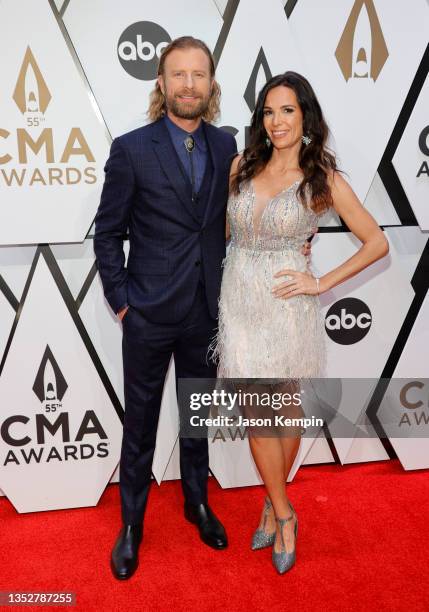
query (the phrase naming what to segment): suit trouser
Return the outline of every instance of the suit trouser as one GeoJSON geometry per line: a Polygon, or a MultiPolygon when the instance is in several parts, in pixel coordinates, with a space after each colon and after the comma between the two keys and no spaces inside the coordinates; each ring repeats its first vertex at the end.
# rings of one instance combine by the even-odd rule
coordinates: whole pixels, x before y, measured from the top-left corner
{"type": "MultiPolygon", "coordinates": [[[[130,307],[123,319],[123,352],[125,411],[120,468],[120,487],[122,516],[124,524],[139,524],[143,520],[149,490],[160,408],[164,384],[171,356],[174,355],[176,379],[185,378],[216,378],[216,366],[207,359],[208,346],[215,333],[217,323],[209,314],[204,290],[199,284],[191,310],[182,322],[175,324],[160,324],[149,322],[135,307],[130,307]]],[[[195,439],[179,438],[181,479],[185,500],[192,504],[207,503],[208,453],[208,443],[206,438],[195,439]]]]}

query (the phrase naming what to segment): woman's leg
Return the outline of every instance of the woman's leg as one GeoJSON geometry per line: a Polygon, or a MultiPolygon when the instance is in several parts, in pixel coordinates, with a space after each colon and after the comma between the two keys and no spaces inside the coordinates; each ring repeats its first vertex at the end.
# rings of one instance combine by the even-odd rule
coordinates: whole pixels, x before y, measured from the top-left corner
{"type": "MultiPolygon", "coordinates": [[[[290,516],[290,510],[286,496],[284,474],[285,470],[283,449],[279,438],[271,437],[260,437],[256,435],[249,435],[249,442],[253,458],[258,469],[265,486],[267,494],[271,502],[273,507],[267,514],[265,529],[266,533],[273,533],[276,528],[275,516],[283,518],[290,516]]],[[[263,528],[264,517],[262,514],[259,529],[263,528]]]]}
{"type": "MultiPolygon", "coordinates": [[[[282,549],[280,528],[279,524],[275,522],[275,518],[287,518],[291,516],[292,512],[286,495],[285,480],[285,465],[283,449],[279,438],[269,438],[253,436],[249,436],[249,441],[252,454],[259,471],[272,504],[275,513],[268,513],[265,529],[268,533],[273,533],[276,529],[276,536],[274,546],[275,552],[281,552],[282,549]]],[[[285,546],[286,552],[291,553],[295,547],[295,535],[294,537],[295,517],[294,520],[286,522],[282,527],[283,539],[285,546]]]]}
{"type": "Polygon", "coordinates": [[[287,437],[280,438],[283,453],[284,461],[284,482],[286,483],[293,464],[299,449],[300,443],[300,438],[287,437]]]}
{"type": "MultiPolygon", "coordinates": [[[[253,457],[266,487],[267,493],[273,507],[267,512],[262,514],[259,529],[263,529],[265,519],[265,531],[272,534],[276,528],[277,534],[274,550],[279,553],[280,547],[280,527],[276,525],[275,518],[287,518],[292,514],[286,492],[286,482],[300,445],[300,427],[286,428],[281,427],[269,428],[251,428],[249,435],[249,441],[253,457]]],[[[300,389],[297,381],[286,380],[269,388],[273,399],[277,399],[287,393],[291,397],[300,389]]],[[[277,414],[290,418],[298,418],[303,416],[302,406],[284,405],[278,410],[272,411],[272,418],[277,414]]],[[[292,552],[294,548],[294,532],[295,520],[286,522],[283,527],[283,535],[287,552],[292,552]]],[[[247,409],[248,413],[254,411],[247,409]]]]}
{"type": "MultiPolygon", "coordinates": [[[[284,469],[285,467],[284,478],[286,482],[299,449],[301,436],[301,428],[297,426],[293,426],[285,428],[278,428],[278,434],[282,446],[284,458],[284,469]]],[[[276,394],[286,394],[292,398],[300,393],[300,386],[298,381],[294,380],[285,380],[279,385],[275,385],[276,394]]],[[[277,413],[284,416],[285,418],[294,419],[305,417],[301,404],[295,405],[292,401],[291,405],[284,405],[277,413]]]]}
{"type": "MultiPolygon", "coordinates": [[[[267,508],[266,503],[262,510],[258,530],[272,535],[276,530],[275,507],[278,512],[287,512],[288,508],[285,495],[284,478],[284,457],[280,441],[276,435],[275,426],[257,426],[247,427],[249,443],[253,458],[266,488],[267,496],[271,503],[267,508]]],[[[263,417],[274,417],[270,408],[261,408],[259,404],[262,397],[270,391],[270,387],[256,379],[252,379],[243,384],[237,385],[237,389],[242,393],[241,408],[243,417],[250,419],[255,419],[263,417]]]]}

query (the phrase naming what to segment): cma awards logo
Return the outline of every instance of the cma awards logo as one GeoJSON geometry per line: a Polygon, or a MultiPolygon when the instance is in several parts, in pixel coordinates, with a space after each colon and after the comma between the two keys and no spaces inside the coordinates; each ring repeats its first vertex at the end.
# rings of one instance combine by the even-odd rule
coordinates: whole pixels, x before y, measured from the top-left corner
{"type": "Polygon", "coordinates": [[[37,117],[38,112],[44,114],[51,100],[51,95],[46,83],[29,46],[28,47],[21,67],[13,96],[15,102],[22,114],[29,113],[34,114],[34,120],[29,122],[29,125],[37,125],[42,119],[37,117]]]}
{"type": "Polygon", "coordinates": [[[429,380],[425,378],[424,382],[421,380],[412,380],[403,385],[399,393],[399,399],[401,407],[405,409],[398,424],[400,428],[405,425],[409,427],[414,426],[429,426],[429,413],[427,409],[429,406],[429,380]]]}
{"type": "Polygon", "coordinates": [[[46,412],[55,412],[63,407],[61,403],[68,386],[62,373],[50,349],[49,345],[47,345],[33,386],[33,390],[39,400],[44,406],[46,412]]]}
{"type": "Polygon", "coordinates": [[[16,414],[5,419],[1,426],[0,434],[4,442],[11,448],[1,462],[3,466],[12,465],[34,464],[79,460],[87,460],[93,457],[103,458],[109,455],[107,435],[97,416],[93,410],[86,410],[78,422],[78,427],[72,426],[68,411],[64,407],[62,402],[68,388],[65,378],[48,344],[47,345],[37,372],[32,390],[40,402],[43,411],[34,415],[16,414]]]}
{"type": "MultiPolygon", "coordinates": [[[[429,157],[429,126],[426,126],[420,134],[418,141],[418,145],[420,150],[422,154],[429,157]]],[[[424,160],[419,168],[417,173],[416,178],[418,178],[424,175],[429,178],[429,165],[427,160],[424,160]]]]}
{"type": "Polygon", "coordinates": [[[14,135],[0,126],[0,138],[6,141],[6,153],[0,156],[0,178],[7,187],[62,185],[74,185],[81,182],[92,184],[96,182],[96,167],[89,165],[82,168],[76,168],[76,158],[82,159],[88,164],[96,161],[84,135],[79,127],[71,127],[67,139],[63,143],[54,142],[54,128],[45,126],[46,114],[52,98],[50,90],[30,47],[27,48],[17,79],[12,98],[23,117],[25,127],[18,127],[14,135]],[[36,162],[41,162],[45,167],[25,168],[29,162],[30,151],[36,162]],[[17,163],[16,167],[10,166],[17,163]],[[51,164],[48,168],[45,164],[51,164]]]}
{"type": "Polygon", "coordinates": [[[371,78],[376,81],[389,55],[380,24],[374,5],[373,0],[355,0],[354,4],[335,52],[336,58],[346,81],[353,79],[367,79],[371,78]]]}
{"type": "Polygon", "coordinates": [[[329,309],[326,315],[325,322],[325,328],[328,335],[334,342],[344,345],[349,345],[357,343],[365,337],[369,331],[372,323],[372,316],[369,307],[362,301],[356,298],[344,298],[333,304],[329,309]]]}
{"type": "MultiPolygon", "coordinates": [[[[257,97],[260,91],[267,81],[272,78],[272,74],[269,65],[262,47],[261,47],[252,70],[246,87],[243,96],[251,114],[255,110],[257,97]]],[[[222,127],[222,129],[230,133],[235,137],[239,130],[232,126],[227,125],[222,127]]],[[[248,146],[250,138],[250,126],[245,126],[245,146],[248,146]]]]}
{"type": "Polygon", "coordinates": [[[147,21],[142,21],[133,24],[127,27],[120,36],[117,47],[117,52],[119,61],[124,70],[131,76],[137,79],[147,81],[154,80],[157,76],[158,65],[162,50],[171,42],[171,38],[164,28],[155,23],[147,21]]]}

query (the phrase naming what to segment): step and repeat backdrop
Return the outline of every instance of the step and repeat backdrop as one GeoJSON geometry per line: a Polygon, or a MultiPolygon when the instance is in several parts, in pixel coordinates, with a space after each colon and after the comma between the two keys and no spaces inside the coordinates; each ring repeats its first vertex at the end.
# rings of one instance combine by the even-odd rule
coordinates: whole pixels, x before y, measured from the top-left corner
{"type": "MultiPolygon", "coordinates": [[[[429,387],[424,379],[429,377],[429,113],[428,49],[429,7],[427,0],[293,0],[183,0],[180,4],[171,0],[0,0],[0,229],[0,488],[19,512],[95,505],[109,481],[117,481],[123,418],[122,327],[105,302],[93,252],[93,220],[97,210],[111,139],[144,123],[160,53],[172,38],[187,34],[203,39],[214,52],[222,95],[222,111],[218,126],[233,133],[241,150],[245,145],[256,96],[268,77],[292,69],[304,74],[314,86],[331,130],[331,144],[356,194],[382,227],[390,243],[389,256],[321,297],[329,355],[328,376],[372,381],[343,393],[342,402],[359,397],[359,414],[354,415],[368,436],[334,438],[325,426],[316,438],[303,440],[290,479],[301,464],[328,462],[354,463],[399,457],[404,469],[429,468],[429,387]],[[377,406],[383,401],[383,380],[390,377],[415,379],[413,402],[404,402],[395,426],[385,435],[377,425],[377,406]]],[[[242,432],[232,430],[209,441],[211,472],[223,488],[260,483],[242,432]]],[[[156,482],[178,477],[178,418],[172,361],[164,392],[153,471],[156,482]]],[[[360,245],[335,214],[324,215],[320,231],[313,241],[312,266],[321,275],[351,256],[360,245]]]]}

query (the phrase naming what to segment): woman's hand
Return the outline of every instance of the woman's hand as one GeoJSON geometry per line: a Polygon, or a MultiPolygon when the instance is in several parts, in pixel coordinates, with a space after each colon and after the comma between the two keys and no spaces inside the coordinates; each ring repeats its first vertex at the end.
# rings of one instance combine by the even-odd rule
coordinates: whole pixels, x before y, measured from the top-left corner
{"type": "Polygon", "coordinates": [[[318,284],[316,278],[311,274],[307,272],[301,272],[290,269],[285,269],[278,272],[274,275],[274,278],[279,278],[283,276],[289,276],[290,279],[276,286],[272,290],[273,297],[285,299],[299,295],[315,295],[319,294],[318,284]]]}

